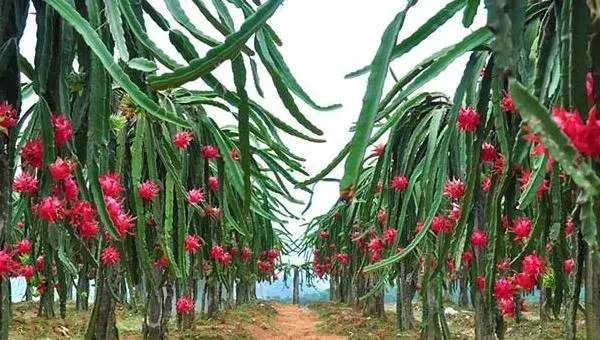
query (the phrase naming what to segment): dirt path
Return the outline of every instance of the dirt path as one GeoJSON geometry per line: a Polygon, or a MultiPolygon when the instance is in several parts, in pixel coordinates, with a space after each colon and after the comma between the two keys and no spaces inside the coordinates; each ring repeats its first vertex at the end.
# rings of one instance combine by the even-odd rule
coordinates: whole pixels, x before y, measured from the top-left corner
{"type": "Polygon", "coordinates": [[[274,303],[273,306],[278,312],[271,325],[267,327],[260,327],[258,324],[250,328],[249,331],[254,338],[258,340],[342,340],[346,338],[341,336],[329,334],[325,334],[317,330],[317,324],[320,322],[318,316],[312,311],[305,307],[293,305],[274,303]]]}

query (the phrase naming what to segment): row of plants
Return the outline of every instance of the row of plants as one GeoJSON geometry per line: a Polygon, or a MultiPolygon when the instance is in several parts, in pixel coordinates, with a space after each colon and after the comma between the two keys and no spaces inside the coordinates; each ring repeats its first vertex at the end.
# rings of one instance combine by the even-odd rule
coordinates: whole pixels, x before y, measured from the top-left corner
{"type": "Polygon", "coordinates": [[[290,237],[283,224],[294,217],[285,204],[300,203],[287,189],[299,183],[295,176],[306,175],[301,158],[282,142],[282,134],[317,143],[322,132],[305,117],[298,107],[298,99],[319,110],[335,110],[339,105],[323,107],[315,103],[296,81],[278,49],[282,42],[267,22],[283,1],[213,0],[210,7],[202,1],[193,1],[193,7],[221,38],[205,34],[179,0],[164,0],[170,19],[149,1],[105,0],[7,0],[0,5],[0,247],[0,309],[1,339],[7,339],[11,315],[11,277],[24,277],[27,281],[26,300],[39,296],[39,316],[65,316],[67,303],[75,289],[77,310],[87,310],[92,284],[96,290],[85,339],[118,339],[115,310],[121,303],[144,315],[143,339],[168,339],[170,318],[176,313],[179,329],[193,329],[196,302],[200,300],[210,316],[224,306],[254,300],[256,282],[274,280],[281,253],[290,252],[290,237]],[[285,108],[301,128],[292,126],[262,106],[259,70],[268,74],[285,108]],[[35,56],[23,56],[20,50],[24,29],[35,21],[35,56]],[[148,27],[158,27],[165,38],[151,39],[148,27]],[[230,79],[219,80],[214,70],[229,69],[230,79]],[[213,116],[228,116],[230,124],[217,124],[213,116]],[[200,295],[198,283],[205,283],[200,295]],[[166,53],[167,47],[178,55],[166,53]]]}
{"type": "Polygon", "coordinates": [[[383,291],[391,285],[397,286],[397,331],[419,328],[422,339],[448,339],[453,337],[444,313],[445,300],[456,292],[461,304],[474,308],[476,339],[504,339],[507,318],[521,319],[525,309],[524,296],[539,292],[541,319],[563,318],[567,340],[576,338],[577,313],[584,315],[587,339],[596,338],[600,327],[600,266],[598,248],[599,187],[600,121],[596,119],[600,92],[600,5],[593,1],[455,1],[451,2],[405,39],[397,42],[405,18],[418,1],[410,1],[388,26],[372,64],[347,76],[369,75],[362,110],[354,128],[353,138],[325,170],[301,184],[307,185],[325,179],[333,168],[345,160],[344,174],[340,181],[340,196],[330,210],[309,223],[303,245],[318,275],[330,279],[333,299],[359,305],[368,315],[383,315],[383,291]],[[458,43],[442,49],[399,77],[393,76],[393,86],[385,92],[391,62],[417,47],[449,20],[460,16],[465,27],[470,27],[477,12],[487,10],[487,25],[474,30],[458,43]],[[470,56],[452,99],[438,93],[420,93],[420,88],[464,54],[470,56]],[[422,322],[418,326],[412,309],[415,295],[422,305],[422,322]]]}

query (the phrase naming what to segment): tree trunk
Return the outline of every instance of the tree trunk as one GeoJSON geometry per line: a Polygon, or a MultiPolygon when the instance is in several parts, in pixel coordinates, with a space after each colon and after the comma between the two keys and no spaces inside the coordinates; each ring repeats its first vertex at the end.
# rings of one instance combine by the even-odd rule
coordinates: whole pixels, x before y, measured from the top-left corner
{"type": "Polygon", "coordinates": [[[475,338],[478,340],[495,340],[494,328],[494,320],[490,317],[492,317],[492,313],[488,310],[486,308],[484,301],[484,293],[476,289],[475,296],[475,338]]]}
{"type": "MultiPolygon", "coordinates": [[[[180,329],[189,330],[193,328],[195,323],[195,313],[191,312],[190,313],[178,314],[177,318],[180,329]]],[[[194,277],[190,275],[188,278],[187,287],[191,292],[191,296],[194,301],[194,311],[196,310],[195,306],[199,298],[204,300],[204,296],[198,297],[198,287],[200,283],[194,277]]],[[[180,287],[177,296],[178,297],[185,294],[185,290],[180,287]]],[[[201,309],[205,308],[203,300],[201,303],[201,309]]]]}
{"type": "MultiPolygon", "coordinates": [[[[466,277],[462,277],[464,278],[460,281],[459,305],[462,307],[467,308],[469,304],[468,297],[468,291],[469,291],[466,277]]],[[[465,276],[469,273],[465,272],[465,276]]]]}
{"type": "Polygon", "coordinates": [[[0,299],[1,297],[0,306],[0,318],[1,328],[0,339],[4,340],[8,340],[8,330],[12,313],[11,309],[10,292],[10,281],[0,279],[0,299]]]}
{"type": "Polygon", "coordinates": [[[495,318],[495,325],[496,339],[503,340],[504,340],[506,329],[506,327],[503,316],[497,311],[493,314],[495,318]]]}
{"type": "MultiPolygon", "coordinates": [[[[58,286],[57,289],[59,297],[59,303],[60,317],[65,320],[66,317],[66,312],[68,296],[68,291],[72,288],[69,283],[63,281],[63,283],[58,286]]],[[[58,277],[66,278],[66,274],[64,269],[61,264],[57,266],[58,277]]]]}
{"type": "Polygon", "coordinates": [[[142,330],[144,340],[164,340],[169,339],[168,325],[168,321],[171,315],[173,291],[172,284],[166,273],[163,278],[163,270],[157,267],[153,267],[154,282],[160,283],[156,287],[152,282],[148,282],[148,291],[145,318],[142,330]]]}
{"type": "Polygon", "coordinates": [[[540,291],[540,307],[539,305],[540,320],[544,322],[549,321],[551,318],[551,314],[552,314],[550,306],[550,298],[549,294],[551,293],[546,287],[542,287],[540,291]]]}
{"type": "Polygon", "coordinates": [[[249,285],[247,281],[243,279],[241,280],[240,280],[236,286],[236,304],[240,305],[249,302],[250,296],[249,285]]]}
{"type": "Polygon", "coordinates": [[[29,301],[28,302],[32,301],[33,297],[32,291],[32,287],[28,281],[27,284],[25,294],[25,301],[29,301]]]}
{"type": "Polygon", "coordinates": [[[128,298],[128,285],[126,281],[125,280],[121,282],[120,287],[120,299],[123,301],[125,301],[130,309],[133,308],[129,305],[136,303],[135,297],[132,295],[131,297],[134,299],[128,298]]]}
{"type": "Polygon", "coordinates": [[[232,280],[226,288],[226,293],[227,309],[230,309],[234,307],[235,301],[234,293],[235,289],[233,280],[232,280]]]}
{"type": "Polygon", "coordinates": [[[221,283],[219,283],[219,292],[217,302],[217,310],[221,310],[226,307],[225,306],[226,298],[225,285],[221,283]]]}
{"type": "Polygon", "coordinates": [[[442,301],[449,302],[453,302],[451,291],[452,282],[453,280],[448,277],[443,279],[444,283],[444,287],[447,287],[447,289],[443,289],[442,296],[443,294],[443,298],[442,301]]]}
{"type": "Polygon", "coordinates": [[[116,302],[112,297],[109,285],[112,282],[117,282],[116,276],[113,269],[109,268],[105,264],[101,264],[96,280],[95,302],[94,303],[85,338],[87,340],[114,340],[119,338],[116,326],[116,315],[115,317],[116,302]]]}
{"type": "Polygon", "coordinates": [[[574,268],[570,276],[570,281],[568,285],[568,295],[567,295],[565,312],[566,334],[565,338],[568,340],[574,340],[576,337],[576,321],[582,280],[583,280],[585,254],[586,250],[585,244],[582,239],[579,230],[576,230],[573,235],[573,240],[575,251],[574,259],[576,259],[574,268]]]}
{"type": "Polygon", "coordinates": [[[375,295],[367,299],[363,308],[363,315],[370,317],[382,318],[385,314],[384,309],[384,296],[383,292],[375,294],[375,295]]]}
{"type": "Polygon", "coordinates": [[[132,309],[135,313],[139,313],[139,308],[140,306],[138,304],[145,300],[142,298],[145,296],[144,291],[143,285],[140,281],[138,283],[134,285],[132,294],[136,297],[131,301],[134,303],[130,304],[130,305],[132,309]]]}
{"type": "Polygon", "coordinates": [[[425,327],[425,331],[422,332],[421,337],[422,340],[436,340],[441,338],[441,334],[437,320],[436,315],[436,303],[434,295],[433,285],[431,283],[427,283],[426,287],[421,288],[426,290],[426,295],[423,301],[423,311],[422,322],[425,327]]]}
{"type": "MultiPolygon", "coordinates": [[[[205,313],[207,309],[208,289],[208,280],[206,277],[204,280],[204,286],[202,290],[201,303],[201,309],[202,313],[205,313]]],[[[203,284],[200,282],[201,283],[196,283],[199,285],[203,284]]]]}
{"type": "MultiPolygon", "coordinates": [[[[18,117],[21,109],[20,79],[19,56],[19,42],[22,36],[28,12],[29,1],[23,0],[3,0],[3,9],[0,14],[0,45],[7,48],[3,51],[4,67],[0,73],[0,102],[5,101],[14,106],[18,117]]],[[[6,236],[8,231],[12,213],[11,198],[11,191],[13,178],[14,158],[15,151],[14,146],[16,134],[9,130],[8,134],[0,133],[0,249],[4,249],[6,236]]],[[[11,316],[10,284],[9,280],[0,279],[0,339],[8,339],[8,328],[11,316]]]]}
{"type": "Polygon", "coordinates": [[[588,340],[598,339],[600,332],[600,271],[596,269],[599,268],[598,260],[593,258],[594,253],[588,247],[585,262],[585,278],[586,282],[585,297],[586,335],[588,340]]]}
{"type": "Polygon", "coordinates": [[[333,276],[331,277],[330,278],[330,301],[335,302],[340,302],[340,297],[339,286],[340,278],[337,276],[333,276]]]}
{"type": "Polygon", "coordinates": [[[299,272],[298,268],[295,267],[293,273],[293,299],[292,303],[295,304],[299,304],[299,297],[300,283],[299,272]]]}
{"type": "Polygon", "coordinates": [[[66,300],[68,301],[72,301],[73,299],[73,286],[72,281],[69,281],[67,286],[67,290],[65,296],[66,294],[66,300]]]}
{"type": "Polygon", "coordinates": [[[347,302],[353,306],[357,306],[357,293],[358,285],[360,281],[360,279],[355,279],[351,276],[348,280],[348,285],[347,302]]]}
{"type": "MultiPolygon", "coordinates": [[[[41,296],[40,301],[40,307],[38,315],[48,317],[55,317],[54,308],[54,292],[53,269],[52,262],[53,264],[52,250],[50,245],[47,241],[43,246],[44,250],[44,261],[43,272],[45,279],[43,284],[45,287],[44,292],[41,296]]],[[[42,224],[42,232],[46,234],[46,239],[48,239],[47,235],[48,227],[47,223],[42,224]]]]}
{"type": "Polygon", "coordinates": [[[223,307],[223,284],[219,283],[217,287],[218,287],[217,300],[216,298],[217,306],[217,311],[222,309],[223,307]]]}
{"type": "Polygon", "coordinates": [[[84,269],[82,269],[79,274],[77,285],[76,296],[76,311],[84,310],[88,310],[89,290],[89,279],[84,269]]]}
{"type": "Polygon", "coordinates": [[[220,282],[213,282],[213,279],[207,278],[205,289],[205,293],[207,297],[207,313],[209,316],[213,316],[219,311],[220,307],[220,282]]]}
{"type": "Polygon", "coordinates": [[[340,294],[340,302],[344,303],[348,303],[350,301],[349,299],[351,282],[350,284],[350,275],[342,275],[340,278],[340,288],[339,286],[340,294]]]}
{"type": "MultiPolygon", "coordinates": [[[[384,297],[383,290],[371,296],[364,300],[362,307],[363,316],[380,318],[384,316],[384,297]]],[[[373,275],[369,275],[366,279],[365,284],[364,294],[366,294],[372,289],[375,282],[375,278],[373,275]]]]}
{"type": "MultiPolygon", "coordinates": [[[[495,335],[494,330],[495,330],[493,318],[494,314],[492,305],[486,305],[484,293],[477,288],[473,288],[475,291],[475,299],[474,303],[475,309],[475,335],[477,340],[495,340],[495,335]]],[[[485,230],[486,216],[486,211],[484,194],[482,189],[478,189],[477,194],[477,199],[474,209],[475,230],[485,230]]],[[[474,251],[475,259],[476,272],[484,272],[485,264],[485,254],[484,249],[475,247],[474,251]]]]}
{"type": "Polygon", "coordinates": [[[413,273],[411,273],[408,267],[408,261],[403,261],[398,266],[398,272],[396,280],[397,291],[396,302],[396,329],[400,332],[414,329],[414,317],[412,301],[415,291],[415,282],[413,273]]]}
{"type": "Polygon", "coordinates": [[[247,303],[256,299],[256,281],[249,281],[243,278],[236,286],[236,304],[242,304],[247,303]]]}
{"type": "MultiPolygon", "coordinates": [[[[424,289],[426,295],[422,296],[423,302],[423,311],[422,324],[424,328],[421,334],[421,339],[426,340],[435,340],[442,339],[447,340],[450,335],[446,336],[444,329],[448,329],[443,311],[443,295],[442,288],[443,278],[441,273],[437,273],[427,279],[423,279],[423,284],[422,293],[424,289]]],[[[432,274],[425,272],[425,278],[432,274]]]]}
{"type": "Polygon", "coordinates": [[[163,320],[164,324],[163,327],[168,329],[168,323],[171,317],[173,311],[174,301],[174,289],[172,280],[167,275],[167,281],[164,287],[165,294],[164,301],[164,316],[163,320]]]}
{"type": "Polygon", "coordinates": [[[251,281],[249,285],[249,301],[253,301],[257,299],[256,292],[256,283],[255,281],[251,281]]]}

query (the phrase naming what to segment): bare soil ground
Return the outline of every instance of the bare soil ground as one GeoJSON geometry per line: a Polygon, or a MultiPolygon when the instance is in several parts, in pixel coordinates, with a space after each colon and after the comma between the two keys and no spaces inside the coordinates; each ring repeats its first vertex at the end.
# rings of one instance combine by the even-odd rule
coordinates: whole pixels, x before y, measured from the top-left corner
{"type": "MultiPolygon", "coordinates": [[[[268,302],[256,302],[225,311],[212,318],[208,318],[200,314],[196,314],[196,324],[194,329],[186,331],[178,331],[174,316],[171,320],[170,329],[170,338],[175,339],[198,340],[249,340],[253,339],[247,329],[254,324],[269,324],[271,319],[275,312],[268,302]]],[[[67,305],[67,318],[63,319],[59,317],[49,318],[37,316],[37,303],[18,303],[13,306],[13,319],[9,332],[9,340],[58,340],[83,339],[91,311],[76,311],[72,305],[67,305]]],[[[117,326],[121,340],[137,340],[141,338],[141,327],[144,318],[141,313],[136,313],[122,306],[117,311],[117,326]]]]}
{"type": "MultiPolygon", "coordinates": [[[[202,340],[249,340],[253,339],[266,340],[340,340],[346,338],[339,335],[335,335],[319,330],[318,325],[321,321],[317,313],[304,307],[294,306],[272,301],[258,301],[224,311],[212,318],[208,318],[200,314],[196,314],[196,324],[194,329],[186,331],[178,331],[173,317],[170,327],[171,339],[202,340]]],[[[26,302],[13,305],[13,319],[9,334],[9,340],[58,340],[83,339],[87,325],[90,311],[76,311],[72,305],[68,305],[66,319],[56,318],[37,317],[38,303],[26,302]]],[[[125,340],[141,339],[142,315],[123,307],[117,310],[117,323],[120,339],[125,340]]]]}
{"type": "MultiPolygon", "coordinates": [[[[416,330],[396,334],[395,329],[395,306],[386,304],[386,312],[384,318],[374,318],[364,317],[361,312],[347,305],[335,303],[318,303],[308,306],[321,316],[320,329],[345,336],[350,340],[374,339],[385,340],[410,339],[419,339],[419,330],[421,318],[420,304],[414,304],[414,310],[416,321],[416,330]]],[[[514,317],[505,318],[506,326],[505,340],[522,340],[526,339],[539,340],[553,340],[564,339],[564,323],[562,319],[553,319],[541,322],[539,315],[539,305],[532,303],[522,315],[522,319],[518,322],[514,317]]],[[[452,308],[451,314],[446,316],[453,339],[462,340],[470,340],[475,338],[474,330],[475,320],[474,312],[469,308],[460,307],[456,305],[449,304],[446,306],[452,308]]],[[[578,318],[577,333],[577,339],[585,339],[585,324],[581,313],[578,318]]]]}
{"type": "MultiPolygon", "coordinates": [[[[372,318],[363,316],[360,311],[346,305],[335,303],[318,303],[307,306],[295,306],[273,301],[260,300],[224,311],[211,318],[196,314],[196,327],[188,331],[178,331],[173,317],[170,326],[170,339],[205,340],[357,340],[371,339],[378,340],[418,339],[421,310],[419,304],[414,304],[417,330],[396,334],[394,305],[386,305],[386,313],[384,318],[372,318]]],[[[13,319],[9,335],[10,340],[56,340],[83,339],[88,319],[89,312],[75,311],[73,305],[68,305],[66,319],[37,317],[37,303],[20,303],[13,306],[13,319]]],[[[564,322],[560,319],[554,319],[542,322],[539,317],[538,305],[528,305],[528,311],[523,314],[523,318],[518,322],[513,318],[506,318],[507,328],[505,340],[522,340],[526,339],[555,340],[564,339],[564,322]]],[[[471,309],[449,304],[453,311],[447,318],[453,339],[474,339],[474,314],[471,309]]],[[[117,325],[121,340],[140,339],[142,315],[123,307],[117,310],[117,325]]],[[[581,314],[578,323],[577,339],[585,339],[585,325],[581,314]]]]}
{"type": "Polygon", "coordinates": [[[318,325],[321,321],[315,312],[305,307],[278,303],[273,303],[272,305],[278,313],[272,321],[271,325],[263,327],[254,326],[249,329],[251,335],[256,339],[287,340],[338,340],[345,339],[344,337],[327,333],[318,329],[318,325]]]}

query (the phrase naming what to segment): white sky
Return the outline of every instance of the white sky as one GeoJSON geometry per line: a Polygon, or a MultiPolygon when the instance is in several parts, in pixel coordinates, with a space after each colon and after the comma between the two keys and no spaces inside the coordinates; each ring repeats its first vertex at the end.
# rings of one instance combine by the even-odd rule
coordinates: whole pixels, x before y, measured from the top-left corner
{"type": "MultiPolygon", "coordinates": [[[[291,148],[307,159],[305,167],[312,176],[328,164],[351,138],[349,129],[359,114],[366,85],[367,75],[351,79],[344,79],[345,74],[370,63],[379,45],[382,33],[398,11],[404,8],[406,1],[390,0],[288,0],[269,22],[284,41],[281,52],[299,82],[318,104],[342,103],[344,107],[337,111],[319,112],[303,105],[304,111],[311,120],[323,130],[327,143],[316,144],[295,140],[286,141],[291,148]]],[[[469,30],[462,26],[460,13],[417,48],[394,62],[392,68],[398,77],[404,75],[423,59],[443,48],[459,41],[466,35],[485,24],[485,10],[481,7],[474,23],[469,30]]],[[[444,0],[423,0],[409,11],[400,34],[399,41],[412,33],[430,17],[449,2],[444,0]]],[[[468,57],[464,57],[451,65],[438,77],[427,84],[422,90],[443,92],[451,96],[455,92],[468,57]]],[[[313,217],[325,213],[337,199],[339,192],[338,183],[322,182],[316,186],[312,207],[303,217],[308,221],[313,217]]],[[[276,93],[270,89],[265,101],[269,107],[280,107],[276,93]]],[[[305,229],[301,227],[302,221],[291,221],[287,228],[299,237],[305,229]]],[[[331,177],[340,178],[343,173],[343,163],[332,172],[331,177]]],[[[299,259],[291,258],[293,262],[303,262],[299,259]]],[[[386,90],[393,85],[390,81],[386,90]]],[[[301,212],[304,206],[295,210],[301,212]]],[[[269,80],[264,76],[264,84],[269,80]]]]}
{"type": "MultiPolygon", "coordinates": [[[[346,80],[344,75],[371,62],[379,44],[382,33],[397,12],[404,8],[406,0],[287,0],[268,22],[282,39],[284,44],[280,50],[299,83],[319,105],[342,103],[345,107],[335,111],[323,112],[315,111],[300,101],[296,101],[304,114],[324,132],[326,143],[314,144],[283,136],[286,143],[293,151],[306,159],[305,168],[312,176],[328,164],[351,138],[349,129],[360,111],[363,95],[365,91],[367,76],[346,80]]],[[[459,41],[467,34],[483,25],[485,21],[485,11],[481,7],[471,29],[465,29],[461,23],[461,13],[447,23],[424,43],[392,64],[393,71],[400,77],[406,73],[421,60],[441,49],[459,41]]],[[[338,183],[323,182],[317,185],[311,209],[303,217],[305,221],[290,221],[287,228],[297,237],[301,236],[304,230],[300,225],[314,217],[327,211],[338,196],[338,183]]],[[[399,41],[413,32],[429,18],[450,1],[444,0],[422,0],[409,11],[400,34],[399,41]]],[[[423,91],[437,91],[452,95],[459,80],[466,62],[466,56],[450,66],[439,76],[424,87],[423,91]]],[[[301,126],[293,121],[281,103],[266,71],[260,68],[262,86],[266,97],[259,102],[281,119],[306,132],[301,126]]],[[[191,0],[179,0],[194,25],[213,37],[222,40],[222,36],[207,24],[191,0]]],[[[35,25],[34,16],[30,16],[21,45],[22,52],[32,63],[35,47],[35,25]]],[[[166,35],[152,24],[148,24],[151,39],[159,42],[159,46],[176,59],[182,60],[169,43],[166,35]]],[[[233,90],[229,63],[225,63],[216,70],[218,78],[233,90]]],[[[170,16],[162,0],[149,0],[176,28],[186,32],[170,16]]],[[[248,87],[251,97],[259,99],[253,87],[250,71],[248,66],[248,87]]],[[[342,174],[343,162],[330,176],[339,178],[342,174]]],[[[305,207],[293,205],[290,210],[299,214],[305,207]]],[[[226,114],[221,111],[212,115],[218,120],[226,114]]],[[[308,196],[298,190],[297,195],[308,202],[308,196]]],[[[234,20],[238,29],[242,18],[238,16],[234,20]]],[[[201,55],[207,50],[197,43],[201,55]]],[[[301,262],[297,257],[292,257],[291,262],[301,262]]],[[[211,1],[203,1],[211,8],[211,1]]],[[[230,6],[232,13],[239,11],[230,6]]]]}

